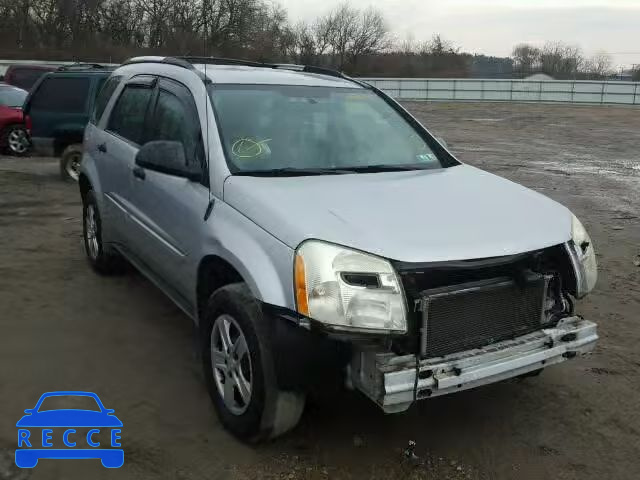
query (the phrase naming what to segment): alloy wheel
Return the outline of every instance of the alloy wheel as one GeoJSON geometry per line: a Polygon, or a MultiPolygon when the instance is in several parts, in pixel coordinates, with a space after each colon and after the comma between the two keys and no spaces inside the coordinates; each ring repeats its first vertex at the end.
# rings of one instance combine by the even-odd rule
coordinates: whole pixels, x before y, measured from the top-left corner
{"type": "Polygon", "coordinates": [[[235,415],[242,415],[248,408],[251,398],[253,387],[253,375],[251,359],[245,335],[236,320],[228,314],[223,314],[215,320],[212,330],[210,340],[212,370],[218,392],[228,410],[235,415]]]}
{"type": "Polygon", "coordinates": [[[94,260],[98,257],[99,249],[99,244],[97,228],[96,213],[94,205],[90,204],[86,206],[85,221],[85,233],[88,252],[92,260],[94,260]]]}
{"type": "Polygon", "coordinates": [[[16,128],[9,133],[8,138],[8,144],[9,148],[12,153],[20,155],[26,153],[29,147],[29,142],[26,131],[20,128],[16,128]]]}

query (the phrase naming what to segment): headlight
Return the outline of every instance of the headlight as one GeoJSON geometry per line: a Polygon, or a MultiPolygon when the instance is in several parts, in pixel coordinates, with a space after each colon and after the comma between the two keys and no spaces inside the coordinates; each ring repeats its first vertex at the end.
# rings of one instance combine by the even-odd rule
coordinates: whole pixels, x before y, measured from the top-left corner
{"type": "Polygon", "coordinates": [[[580,221],[573,215],[572,224],[573,255],[571,255],[576,273],[576,297],[581,298],[588,294],[594,288],[597,281],[597,264],[595,252],[593,244],[586,230],[580,221]]]}
{"type": "Polygon", "coordinates": [[[297,308],[299,313],[337,329],[378,332],[406,332],[407,328],[405,305],[403,294],[399,279],[390,263],[382,258],[324,242],[311,240],[303,243],[296,252],[294,273],[297,308]]]}

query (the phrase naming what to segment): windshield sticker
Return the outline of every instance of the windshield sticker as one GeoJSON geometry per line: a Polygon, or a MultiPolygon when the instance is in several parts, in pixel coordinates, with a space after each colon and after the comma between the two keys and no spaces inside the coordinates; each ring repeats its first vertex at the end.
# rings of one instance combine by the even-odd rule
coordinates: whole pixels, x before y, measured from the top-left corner
{"type": "Polygon", "coordinates": [[[426,153],[428,154],[423,154],[417,155],[417,158],[420,163],[428,163],[437,162],[438,160],[435,154],[431,153],[426,153]]]}
{"type": "Polygon", "coordinates": [[[267,142],[271,141],[271,139],[258,140],[246,137],[245,138],[241,138],[235,141],[232,146],[232,154],[239,158],[254,158],[266,153],[270,153],[270,149],[268,147],[267,142]]]}

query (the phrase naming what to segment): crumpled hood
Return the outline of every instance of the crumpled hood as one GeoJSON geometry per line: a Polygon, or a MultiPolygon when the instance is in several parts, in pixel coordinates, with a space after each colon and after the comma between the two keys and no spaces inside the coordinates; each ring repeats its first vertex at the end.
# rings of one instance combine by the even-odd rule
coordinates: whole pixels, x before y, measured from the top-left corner
{"type": "Polygon", "coordinates": [[[571,213],[567,208],[544,196],[515,183],[468,165],[462,165],[445,169],[419,171],[276,178],[231,176],[225,184],[223,200],[293,249],[306,239],[319,239],[373,253],[391,259],[408,262],[428,262],[484,258],[522,253],[566,242],[571,236],[571,213]]]}

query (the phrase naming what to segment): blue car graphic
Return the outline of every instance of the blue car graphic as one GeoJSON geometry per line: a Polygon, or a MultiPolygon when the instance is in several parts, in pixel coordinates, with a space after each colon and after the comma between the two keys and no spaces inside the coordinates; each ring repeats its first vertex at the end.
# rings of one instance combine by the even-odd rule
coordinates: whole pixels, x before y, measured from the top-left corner
{"type": "Polygon", "coordinates": [[[97,395],[91,392],[71,391],[45,392],[40,398],[34,408],[25,410],[26,415],[17,422],[18,432],[18,448],[15,453],[15,461],[17,466],[23,468],[32,468],[36,466],[39,459],[100,459],[103,466],[107,468],[120,468],[124,462],[124,453],[119,442],[122,423],[114,414],[114,410],[105,408],[97,395]],[[95,400],[99,410],[73,409],[57,409],[40,411],[43,401],[51,397],[89,397],[95,400]],[[75,448],[76,442],[71,440],[76,434],[76,430],[72,427],[91,428],[86,435],[86,441],[91,448],[75,448]],[[52,448],[51,438],[52,428],[66,427],[63,437],[64,443],[67,448],[52,448]],[[100,448],[100,443],[94,440],[94,435],[100,434],[100,428],[106,428],[110,429],[111,448],[100,448]],[[37,435],[31,436],[31,427],[43,428],[41,448],[37,448],[36,444],[41,439],[37,435]]]}

